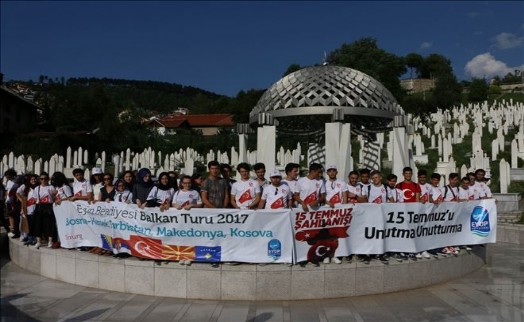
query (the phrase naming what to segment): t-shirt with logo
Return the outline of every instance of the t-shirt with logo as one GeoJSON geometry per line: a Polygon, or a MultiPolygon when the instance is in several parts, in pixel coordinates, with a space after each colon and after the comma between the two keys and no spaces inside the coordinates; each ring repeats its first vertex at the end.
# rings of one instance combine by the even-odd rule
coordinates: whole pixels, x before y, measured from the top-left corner
{"type": "Polygon", "coordinates": [[[337,204],[341,204],[343,200],[342,201],[343,196],[343,192],[347,192],[348,190],[347,184],[343,181],[339,179],[331,180],[328,179],[325,183],[326,195],[326,201],[334,205],[337,204]]]}
{"type": "Polygon", "coordinates": [[[480,199],[481,191],[480,193],[479,186],[475,185],[471,185],[468,187],[468,191],[473,195],[473,200],[477,200],[480,199]]]}
{"type": "Polygon", "coordinates": [[[17,189],[16,194],[26,197],[27,216],[28,215],[32,215],[34,211],[36,202],[36,200],[33,195],[33,193],[34,189],[30,188],[27,193],[27,196],[25,193],[26,186],[27,185],[23,184],[17,189]]]}
{"type": "Polygon", "coordinates": [[[478,189],[480,197],[481,198],[483,197],[492,198],[492,194],[490,189],[487,185],[487,184],[483,182],[475,181],[475,182],[474,186],[478,189]]]}
{"type": "Polygon", "coordinates": [[[452,187],[449,185],[447,185],[442,188],[443,201],[451,201],[455,199],[458,195],[459,191],[458,192],[458,187],[452,187]]]}
{"type": "Polygon", "coordinates": [[[346,186],[348,190],[348,192],[355,195],[355,196],[356,197],[349,197],[349,194],[348,197],[348,202],[351,203],[357,203],[358,201],[357,197],[356,196],[360,196],[362,195],[362,189],[361,185],[358,184],[354,186],[347,184],[346,186]]]}
{"type": "Polygon", "coordinates": [[[164,205],[166,204],[170,205],[174,193],[174,189],[170,188],[165,190],[160,189],[156,186],[151,189],[151,190],[146,200],[151,201],[155,201],[156,199],[156,203],[160,205],[164,205]]]}
{"type": "Polygon", "coordinates": [[[86,196],[91,192],[92,194],[93,190],[91,185],[89,182],[85,180],[80,182],[80,181],[75,180],[73,184],[73,192],[76,197],[86,196]]]}
{"type": "Polygon", "coordinates": [[[45,186],[41,186],[41,185],[36,187],[34,192],[33,195],[34,196],[36,200],[36,204],[49,204],[53,203],[55,194],[56,194],[56,189],[52,186],[51,185],[45,186]]]}
{"type": "Polygon", "coordinates": [[[458,198],[461,200],[475,200],[475,192],[469,186],[468,189],[464,189],[463,187],[459,187],[458,198]]]}
{"type": "Polygon", "coordinates": [[[379,204],[387,202],[387,194],[385,186],[381,184],[378,186],[371,184],[370,186],[368,200],[369,203],[375,203],[379,204]]]}
{"type": "Polygon", "coordinates": [[[265,188],[262,194],[261,199],[266,201],[265,205],[265,209],[274,209],[287,208],[292,195],[289,186],[282,183],[279,187],[275,187],[274,185],[270,185],[265,188]]]}
{"type": "Polygon", "coordinates": [[[231,189],[231,195],[234,196],[236,202],[238,207],[242,209],[247,209],[256,198],[256,194],[260,193],[260,187],[257,181],[251,179],[246,180],[240,180],[234,183],[231,189]]]}
{"type": "Polygon", "coordinates": [[[419,184],[414,182],[408,182],[404,181],[397,184],[396,188],[400,189],[403,193],[404,198],[404,202],[408,203],[413,202],[417,202],[416,198],[416,194],[419,193],[420,195],[421,191],[419,184]]]}
{"type": "Polygon", "coordinates": [[[298,181],[296,180],[290,180],[284,179],[280,181],[282,182],[280,183],[288,185],[291,192],[292,193],[296,192],[296,186],[298,181]]]}
{"type": "Polygon", "coordinates": [[[64,184],[63,186],[56,188],[56,198],[57,200],[61,200],[66,199],[72,196],[73,196],[73,192],[71,186],[67,185],[69,184],[64,184]]]}
{"type": "Polygon", "coordinates": [[[429,194],[434,202],[439,202],[443,201],[443,192],[441,187],[437,187],[431,186],[429,192],[429,194]]]}
{"type": "Polygon", "coordinates": [[[430,192],[432,186],[430,184],[426,183],[424,184],[419,184],[420,190],[420,202],[429,202],[429,198],[430,192]]]}
{"type": "Polygon", "coordinates": [[[385,186],[387,199],[388,202],[392,202],[389,200],[392,199],[394,203],[400,203],[404,202],[403,191],[399,189],[395,188],[392,188],[388,186],[385,186]]]}
{"type": "Polygon", "coordinates": [[[172,204],[174,205],[176,204],[181,206],[182,208],[188,205],[195,205],[202,204],[202,201],[200,195],[197,191],[193,190],[183,191],[184,190],[179,190],[174,194],[172,204]]]}
{"type": "Polygon", "coordinates": [[[121,191],[115,190],[115,194],[113,200],[117,202],[121,202],[130,203],[132,202],[132,192],[126,189],[126,190],[121,191]]]}
{"type": "Polygon", "coordinates": [[[321,194],[325,193],[325,187],[322,180],[314,179],[310,179],[307,177],[303,177],[298,180],[295,193],[299,193],[300,199],[307,205],[308,205],[318,200],[321,194]]]}

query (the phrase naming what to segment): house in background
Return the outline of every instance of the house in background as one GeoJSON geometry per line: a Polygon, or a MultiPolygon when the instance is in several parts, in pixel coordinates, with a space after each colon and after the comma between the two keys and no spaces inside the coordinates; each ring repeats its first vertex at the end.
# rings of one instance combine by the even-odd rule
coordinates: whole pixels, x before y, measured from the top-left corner
{"type": "Polygon", "coordinates": [[[229,114],[197,114],[193,115],[185,114],[176,113],[165,116],[157,118],[157,117],[151,119],[146,122],[146,125],[157,130],[156,131],[162,135],[176,134],[180,130],[193,130],[200,131],[205,136],[210,136],[218,134],[219,131],[223,129],[228,129],[230,130],[234,128],[235,124],[233,120],[233,115],[229,114]]]}
{"type": "Polygon", "coordinates": [[[3,75],[0,73],[0,134],[13,133],[26,133],[34,131],[36,126],[39,107],[30,100],[25,98],[14,91],[6,87],[3,83],[3,75]]]}

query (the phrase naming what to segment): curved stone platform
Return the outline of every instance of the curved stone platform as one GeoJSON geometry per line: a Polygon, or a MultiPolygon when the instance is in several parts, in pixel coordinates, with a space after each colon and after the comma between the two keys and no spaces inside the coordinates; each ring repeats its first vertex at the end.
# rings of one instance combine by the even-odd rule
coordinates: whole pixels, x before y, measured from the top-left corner
{"type": "Polygon", "coordinates": [[[305,267],[274,264],[264,266],[252,264],[246,264],[235,266],[224,264],[215,269],[209,264],[194,263],[190,266],[184,266],[174,262],[158,265],[153,261],[142,261],[135,258],[119,259],[74,250],[27,247],[17,240],[10,239],[9,248],[11,260],[19,266],[34,273],[53,279],[84,286],[128,293],[191,299],[238,300],[290,300],[336,298],[385,293],[418,288],[440,283],[454,279],[476,270],[485,264],[486,248],[477,245],[472,252],[461,251],[460,255],[444,258],[413,261],[399,263],[392,259],[388,265],[373,261],[368,265],[361,263],[349,263],[314,266],[309,264],[305,267]]]}

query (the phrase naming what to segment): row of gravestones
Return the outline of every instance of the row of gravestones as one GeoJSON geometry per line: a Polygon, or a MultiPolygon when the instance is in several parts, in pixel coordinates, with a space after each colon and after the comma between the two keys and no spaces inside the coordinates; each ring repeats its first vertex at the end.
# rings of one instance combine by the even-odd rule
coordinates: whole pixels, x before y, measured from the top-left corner
{"type": "MultiPolygon", "coordinates": [[[[239,160],[239,154],[233,146],[230,153],[210,150],[205,157],[190,147],[168,154],[163,155],[161,151],[155,152],[150,146],[139,153],[133,153],[130,149],[111,156],[111,160],[114,170],[115,177],[126,170],[137,169],[145,167],[153,170],[155,174],[165,171],[176,170],[183,174],[192,175],[195,168],[195,162],[206,163],[215,159],[220,163],[226,163],[236,166],[240,161],[255,164],[257,155],[255,151],[246,151],[244,160],[239,160]]],[[[76,168],[85,169],[85,174],[88,178],[91,172],[88,168],[89,162],[89,151],[80,147],[74,151],[68,146],[65,157],[55,154],[48,160],[38,159],[34,161],[31,156],[15,156],[13,152],[3,156],[0,162],[0,173],[4,173],[8,169],[13,168],[19,173],[39,173],[43,172],[52,173],[56,171],[63,172],[68,178],[72,178],[72,171],[76,168]]],[[[283,169],[287,163],[293,162],[298,163],[302,159],[300,144],[297,144],[297,149],[291,150],[285,150],[282,146],[277,153],[278,168],[283,169]]],[[[105,150],[100,155],[94,154],[95,166],[100,168],[104,173],[107,162],[105,150]]]]}

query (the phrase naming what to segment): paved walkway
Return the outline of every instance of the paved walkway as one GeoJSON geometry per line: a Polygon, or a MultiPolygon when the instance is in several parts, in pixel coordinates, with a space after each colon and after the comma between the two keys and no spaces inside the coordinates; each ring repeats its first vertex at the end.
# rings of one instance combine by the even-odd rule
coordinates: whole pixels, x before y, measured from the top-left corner
{"type": "MultiPolygon", "coordinates": [[[[463,278],[444,284],[416,290],[380,295],[327,300],[258,302],[246,301],[211,301],[187,300],[127,294],[82,287],[52,280],[28,272],[10,262],[3,254],[1,260],[1,321],[149,321],[222,321],[226,322],[241,321],[257,322],[274,321],[339,321],[343,322],[356,321],[504,321],[524,321],[524,246],[508,244],[490,245],[488,265],[463,278]]],[[[0,251],[5,255],[5,248],[0,251]]]]}

